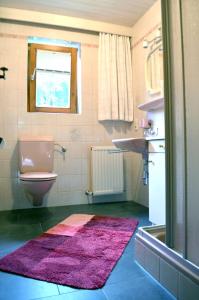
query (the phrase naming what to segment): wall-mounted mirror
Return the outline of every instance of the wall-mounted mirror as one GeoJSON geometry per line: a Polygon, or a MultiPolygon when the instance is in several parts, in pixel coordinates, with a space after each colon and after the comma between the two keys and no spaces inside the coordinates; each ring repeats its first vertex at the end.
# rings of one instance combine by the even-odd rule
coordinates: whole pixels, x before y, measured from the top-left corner
{"type": "Polygon", "coordinates": [[[153,39],[149,41],[148,40],[144,40],[143,46],[144,48],[148,48],[148,54],[146,59],[145,68],[145,73],[146,87],[148,94],[152,96],[156,94],[162,94],[163,92],[163,50],[162,45],[161,28],[159,28],[158,31],[157,36],[153,39]]]}

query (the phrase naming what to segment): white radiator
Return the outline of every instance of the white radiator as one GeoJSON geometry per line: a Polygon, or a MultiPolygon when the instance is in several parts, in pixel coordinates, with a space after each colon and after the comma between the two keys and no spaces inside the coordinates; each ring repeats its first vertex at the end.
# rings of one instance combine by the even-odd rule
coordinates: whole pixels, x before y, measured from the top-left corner
{"type": "Polygon", "coordinates": [[[122,193],[124,190],[123,167],[123,154],[120,150],[113,146],[91,146],[91,175],[90,190],[94,196],[101,195],[122,193]]]}

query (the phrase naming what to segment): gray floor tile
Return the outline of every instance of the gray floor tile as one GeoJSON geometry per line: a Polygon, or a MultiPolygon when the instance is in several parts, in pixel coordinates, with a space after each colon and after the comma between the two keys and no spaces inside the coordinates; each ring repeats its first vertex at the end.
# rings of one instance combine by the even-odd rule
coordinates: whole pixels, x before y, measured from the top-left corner
{"type": "Polygon", "coordinates": [[[53,217],[53,214],[51,212],[47,211],[43,212],[45,213],[39,212],[35,213],[33,212],[31,213],[19,214],[18,219],[18,224],[24,224],[26,225],[31,224],[35,224],[43,222],[53,217]]]}
{"type": "Polygon", "coordinates": [[[58,296],[49,297],[40,299],[43,300],[107,300],[106,296],[104,294],[101,290],[81,290],[67,294],[63,294],[58,296]]]}
{"type": "Polygon", "coordinates": [[[7,212],[0,212],[0,225],[3,224],[3,225],[8,224],[17,224],[18,220],[18,215],[17,213],[13,213],[9,211],[10,212],[5,211],[7,212]]]}
{"type": "Polygon", "coordinates": [[[55,295],[59,294],[58,290],[57,285],[54,284],[36,280],[12,274],[1,272],[0,273],[0,300],[26,300],[44,297],[55,295]]]}
{"type": "Polygon", "coordinates": [[[20,236],[20,239],[19,237],[9,236],[3,236],[5,237],[0,237],[0,257],[2,257],[7,254],[10,253],[18,248],[22,246],[30,239],[31,239],[30,236],[20,236]]]}
{"type": "Polygon", "coordinates": [[[101,290],[84,290],[77,292],[69,294],[67,300],[107,300],[106,296],[104,294],[101,290]]]}
{"type": "Polygon", "coordinates": [[[36,223],[38,224],[34,224],[28,225],[30,224],[25,225],[17,224],[2,224],[0,227],[0,237],[4,236],[8,236],[10,235],[19,237],[25,235],[31,235],[36,236],[42,233],[42,232],[41,228],[40,223],[36,223]]]}
{"type": "Polygon", "coordinates": [[[144,277],[129,277],[127,276],[119,283],[107,285],[103,288],[103,290],[108,300],[122,300],[120,299],[129,300],[174,300],[175,298],[171,295],[149,276],[146,273],[144,277]]]}
{"type": "Polygon", "coordinates": [[[119,284],[126,280],[127,278],[131,278],[133,281],[133,278],[137,278],[144,277],[145,275],[145,274],[141,268],[136,264],[133,258],[133,256],[130,260],[129,257],[123,255],[117,263],[114,269],[110,275],[107,281],[106,285],[109,285],[115,283],[119,283],[119,284]]]}

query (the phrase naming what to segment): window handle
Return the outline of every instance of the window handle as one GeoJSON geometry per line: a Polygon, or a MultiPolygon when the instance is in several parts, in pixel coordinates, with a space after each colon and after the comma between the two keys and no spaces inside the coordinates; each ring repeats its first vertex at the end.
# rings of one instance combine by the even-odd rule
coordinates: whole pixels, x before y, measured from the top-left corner
{"type": "Polygon", "coordinates": [[[32,75],[31,74],[31,79],[32,81],[35,80],[36,68],[35,68],[32,75]]]}

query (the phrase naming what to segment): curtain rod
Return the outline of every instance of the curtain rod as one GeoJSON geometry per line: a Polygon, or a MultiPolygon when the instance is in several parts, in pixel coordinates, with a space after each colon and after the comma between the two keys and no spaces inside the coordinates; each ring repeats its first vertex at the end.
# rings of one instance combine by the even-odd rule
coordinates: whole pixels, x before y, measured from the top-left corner
{"type": "Polygon", "coordinates": [[[132,38],[134,37],[130,35],[116,34],[118,33],[104,32],[99,32],[99,34],[102,33],[113,35],[122,36],[130,38],[132,38]]]}

